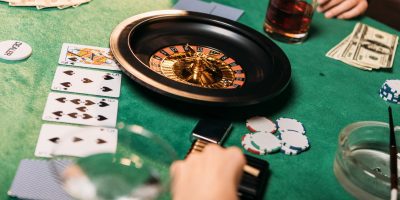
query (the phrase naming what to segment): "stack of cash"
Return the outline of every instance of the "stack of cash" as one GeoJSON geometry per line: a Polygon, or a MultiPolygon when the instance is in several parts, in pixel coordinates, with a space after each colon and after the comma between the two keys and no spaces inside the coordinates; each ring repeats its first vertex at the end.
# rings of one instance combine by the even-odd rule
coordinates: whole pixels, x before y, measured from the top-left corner
{"type": "Polygon", "coordinates": [[[9,2],[9,5],[12,6],[36,6],[37,9],[41,9],[45,8],[56,7],[60,9],[62,9],[70,7],[76,7],[84,3],[86,3],[90,1],[91,0],[0,0],[1,1],[9,2]]]}
{"type": "Polygon", "coordinates": [[[393,62],[395,55],[396,48],[398,43],[398,36],[385,32],[379,30],[366,25],[365,24],[357,23],[352,33],[337,45],[327,52],[326,56],[334,59],[339,60],[352,66],[361,69],[366,70],[370,70],[384,68],[392,68],[393,62]]]}

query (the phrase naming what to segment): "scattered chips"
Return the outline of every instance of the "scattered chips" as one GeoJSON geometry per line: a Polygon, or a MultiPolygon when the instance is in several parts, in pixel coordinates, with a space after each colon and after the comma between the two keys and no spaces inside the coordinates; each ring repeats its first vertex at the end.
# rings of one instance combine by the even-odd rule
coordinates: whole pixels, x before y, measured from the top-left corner
{"type": "Polygon", "coordinates": [[[11,61],[18,60],[22,60],[28,58],[32,53],[32,48],[26,43],[21,41],[13,40],[6,40],[8,41],[4,41],[0,42],[0,58],[7,60],[13,60],[11,61]]]}
{"type": "Polygon", "coordinates": [[[388,102],[394,103],[396,104],[400,104],[400,80],[386,80],[385,82],[380,89],[379,94],[381,98],[388,102]]]}
{"type": "Polygon", "coordinates": [[[266,132],[273,133],[275,132],[277,128],[275,123],[267,118],[266,117],[256,116],[251,118],[246,121],[246,127],[252,132],[259,132],[261,131],[266,132]]]}
{"type": "Polygon", "coordinates": [[[251,118],[246,121],[246,127],[253,133],[249,133],[245,134],[242,138],[242,145],[248,152],[259,155],[264,155],[276,152],[280,150],[283,153],[287,155],[297,155],[305,151],[310,148],[309,140],[305,134],[305,129],[302,123],[295,119],[287,118],[279,118],[276,123],[276,124],[272,121],[265,117],[256,116],[251,118]],[[280,133],[278,137],[273,134],[277,129],[277,124],[280,133]]]}

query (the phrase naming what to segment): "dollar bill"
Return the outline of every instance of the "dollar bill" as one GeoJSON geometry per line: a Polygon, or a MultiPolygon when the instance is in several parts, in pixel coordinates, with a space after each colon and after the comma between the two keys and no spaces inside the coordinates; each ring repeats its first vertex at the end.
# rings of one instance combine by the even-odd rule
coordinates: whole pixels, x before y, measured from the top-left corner
{"type": "Polygon", "coordinates": [[[84,3],[86,3],[90,1],[91,0],[0,0],[1,1],[5,1],[9,2],[9,5],[12,6],[36,6],[38,10],[39,9],[47,8],[52,7],[57,7],[60,9],[71,7],[71,6],[76,7],[84,3]]]}
{"type": "Polygon", "coordinates": [[[343,40],[337,45],[327,52],[326,56],[343,62],[353,66],[361,69],[368,70],[384,68],[392,68],[395,54],[398,43],[398,36],[385,32],[379,30],[361,23],[357,23],[354,28],[352,33],[343,40]]]}

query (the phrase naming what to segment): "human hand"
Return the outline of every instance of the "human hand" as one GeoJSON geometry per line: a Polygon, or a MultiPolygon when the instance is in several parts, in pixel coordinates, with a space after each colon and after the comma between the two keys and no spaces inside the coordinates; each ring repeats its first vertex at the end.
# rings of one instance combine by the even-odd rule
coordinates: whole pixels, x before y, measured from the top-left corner
{"type": "Polygon", "coordinates": [[[214,144],[208,144],[201,153],[192,153],[185,159],[187,160],[175,161],[171,166],[170,171],[172,182],[171,186],[173,199],[176,200],[185,200],[189,199],[194,200],[221,200],[219,199],[233,200],[238,199],[237,194],[237,189],[241,176],[243,167],[245,164],[245,158],[240,149],[236,147],[231,147],[225,149],[214,144]]]}
{"type": "Polygon", "coordinates": [[[336,17],[339,19],[349,19],[357,16],[362,14],[367,10],[368,4],[367,0],[317,0],[318,4],[319,4],[316,11],[325,13],[325,17],[327,18],[331,18],[336,17]]]}

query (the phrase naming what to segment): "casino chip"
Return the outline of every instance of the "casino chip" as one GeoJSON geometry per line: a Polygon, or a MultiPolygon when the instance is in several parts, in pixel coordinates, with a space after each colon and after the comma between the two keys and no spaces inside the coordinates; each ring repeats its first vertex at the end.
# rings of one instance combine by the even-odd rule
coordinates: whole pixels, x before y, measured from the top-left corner
{"type": "Polygon", "coordinates": [[[4,41],[0,42],[0,58],[7,60],[22,60],[28,58],[32,53],[32,49],[28,44],[21,41],[11,40],[6,40],[8,41],[4,41]]]}
{"type": "Polygon", "coordinates": [[[261,131],[266,132],[273,133],[275,132],[277,128],[275,123],[267,118],[265,117],[257,116],[253,116],[255,117],[252,117],[246,121],[246,127],[252,132],[259,132],[261,131]]]}
{"type": "Polygon", "coordinates": [[[386,80],[385,82],[380,89],[379,94],[382,99],[388,102],[394,103],[396,104],[400,104],[400,80],[386,80]]]}
{"type": "Polygon", "coordinates": [[[248,134],[243,135],[241,143],[244,149],[251,153],[259,155],[265,155],[266,153],[266,151],[262,151],[257,148],[253,145],[252,138],[252,134],[250,133],[246,133],[248,134]]]}
{"type": "Polygon", "coordinates": [[[284,145],[282,145],[281,150],[281,152],[287,155],[297,155],[301,153],[302,152],[297,150],[291,149],[288,147],[284,145]]]}
{"type": "Polygon", "coordinates": [[[280,150],[281,146],[281,141],[274,135],[270,133],[266,132],[256,132],[251,135],[251,138],[253,146],[257,149],[261,151],[265,151],[267,153],[272,153],[280,150]]]}
{"type": "Polygon", "coordinates": [[[281,132],[281,135],[280,133],[279,137],[282,141],[282,145],[289,148],[290,149],[298,151],[303,151],[307,150],[310,146],[307,136],[295,131],[287,131],[285,132],[281,132]]]}
{"type": "Polygon", "coordinates": [[[278,118],[277,121],[278,129],[281,133],[289,131],[294,131],[303,134],[305,134],[305,130],[304,127],[301,122],[297,121],[296,119],[286,118],[278,118]]]}

